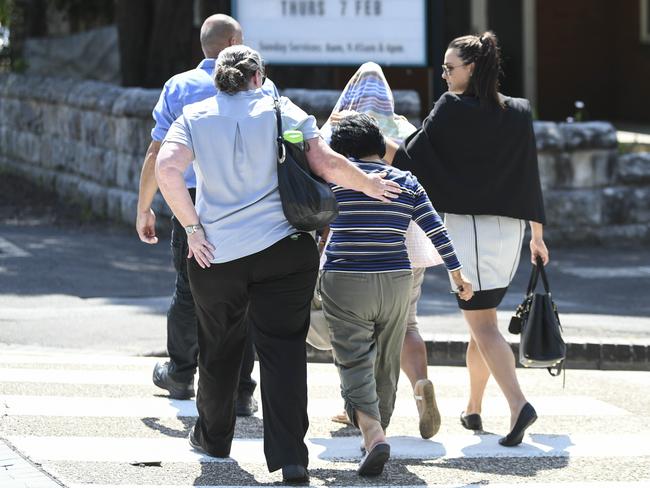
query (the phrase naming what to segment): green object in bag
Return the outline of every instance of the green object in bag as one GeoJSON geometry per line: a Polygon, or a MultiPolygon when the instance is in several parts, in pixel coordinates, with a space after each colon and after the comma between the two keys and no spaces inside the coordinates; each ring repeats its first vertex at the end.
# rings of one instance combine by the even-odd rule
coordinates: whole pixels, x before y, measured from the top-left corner
{"type": "Polygon", "coordinates": [[[287,141],[294,144],[299,144],[303,142],[304,140],[302,132],[298,130],[286,130],[283,134],[283,138],[287,141]]]}

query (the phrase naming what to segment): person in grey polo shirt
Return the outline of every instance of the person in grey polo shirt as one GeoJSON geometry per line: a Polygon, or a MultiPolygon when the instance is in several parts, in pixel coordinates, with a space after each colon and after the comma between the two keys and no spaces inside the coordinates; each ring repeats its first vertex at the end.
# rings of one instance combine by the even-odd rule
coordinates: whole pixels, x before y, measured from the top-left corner
{"type": "MultiPolygon", "coordinates": [[[[284,216],[279,193],[276,165],[276,125],[273,98],[263,93],[264,68],[260,54],[246,46],[232,46],[220,52],[215,69],[216,96],[185,107],[166,135],[157,158],[156,175],[162,194],[175,215],[187,231],[190,256],[188,272],[199,321],[199,384],[197,396],[198,419],[188,438],[192,447],[217,458],[229,456],[235,425],[234,400],[246,334],[244,319],[246,311],[260,363],[261,393],[264,416],[264,449],[269,471],[282,470],[284,483],[308,482],[308,453],[304,440],[308,425],[305,341],[309,325],[309,311],[318,269],[318,253],[312,237],[293,228],[284,216]],[[192,203],[182,175],[193,159],[197,178],[196,207],[192,203]]],[[[401,192],[398,184],[384,180],[385,173],[366,174],[327,146],[321,138],[314,119],[286,98],[281,98],[283,128],[302,130],[306,144],[306,155],[312,171],[326,181],[360,191],[386,203],[401,192]]]]}

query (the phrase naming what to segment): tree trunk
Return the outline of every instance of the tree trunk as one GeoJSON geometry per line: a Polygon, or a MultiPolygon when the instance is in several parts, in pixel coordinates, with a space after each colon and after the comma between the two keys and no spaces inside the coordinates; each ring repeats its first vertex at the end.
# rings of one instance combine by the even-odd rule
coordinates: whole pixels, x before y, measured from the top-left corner
{"type": "Polygon", "coordinates": [[[147,71],[143,80],[146,87],[161,87],[168,78],[174,74],[182,72],[194,67],[192,58],[193,16],[193,2],[189,1],[167,0],[158,0],[154,2],[153,23],[153,28],[151,32],[148,53],[147,71]]]}
{"type": "Polygon", "coordinates": [[[124,86],[137,86],[159,88],[173,75],[193,68],[202,57],[199,44],[199,26],[194,26],[194,8],[198,9],[197,13],[201,21],[210,15],[217,13],[230,14],[230,0],[200,0],[196,2],[188,0],[116,0],[115,12],[119,35],[122,82],[124,86]]]}
{"type": "Polygon", "coordinates": [[[220,13],[224,14],[231,15],[231,0],[199,0],[199,15],[202,20],[214,14],[220,13]]]}

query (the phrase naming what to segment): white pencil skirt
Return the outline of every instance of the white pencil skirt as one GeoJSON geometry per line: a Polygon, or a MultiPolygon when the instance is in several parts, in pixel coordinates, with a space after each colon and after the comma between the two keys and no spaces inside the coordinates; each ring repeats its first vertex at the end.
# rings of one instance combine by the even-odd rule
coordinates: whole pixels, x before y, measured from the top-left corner
{"type": "Polygon", "coordinates": [[[463,268],[463,273],[472,284],[475,294],[473,298],[466,302],[459,299],[460,308],[470,310],[496,308],[500,303],[518,267],[525,230],[525,221],[508,217],[485,215],[467,215],[445,214],[445,224],[452,239],[459,260],[463,268]]]}

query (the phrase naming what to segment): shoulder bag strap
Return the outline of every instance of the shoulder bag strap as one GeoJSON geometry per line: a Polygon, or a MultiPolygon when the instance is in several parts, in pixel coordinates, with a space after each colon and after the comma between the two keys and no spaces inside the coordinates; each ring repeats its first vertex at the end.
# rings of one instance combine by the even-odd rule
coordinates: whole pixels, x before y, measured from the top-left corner
{"type": "Polygon", "coordinates": [[[285,159],[286,155],[286,149],[284,145],[283,137],[282,124],[280,104],[278,99],[274,97],[274,107],[276,116],[277,128],[277,136],[278,158],[278,162],[283,163],[285,159]]]}

